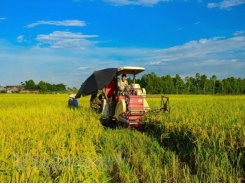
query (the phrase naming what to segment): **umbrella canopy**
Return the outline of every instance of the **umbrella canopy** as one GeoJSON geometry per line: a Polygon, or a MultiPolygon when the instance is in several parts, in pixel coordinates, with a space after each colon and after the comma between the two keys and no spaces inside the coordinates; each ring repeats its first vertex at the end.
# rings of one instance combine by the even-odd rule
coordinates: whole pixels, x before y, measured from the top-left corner
{"type": "Polygon", "coordinates": [[[87,78],[81,86],[75,98],[80,98],[81,96],[85,96],[90,95],[97,92],[97,91],[102,89],[104,87],[110,82],[112,81],[112,80],[116,75],[118,69],[116,68],[106,68],[108,69],[99,70],[94,72],[92,75],[87,78]]]}

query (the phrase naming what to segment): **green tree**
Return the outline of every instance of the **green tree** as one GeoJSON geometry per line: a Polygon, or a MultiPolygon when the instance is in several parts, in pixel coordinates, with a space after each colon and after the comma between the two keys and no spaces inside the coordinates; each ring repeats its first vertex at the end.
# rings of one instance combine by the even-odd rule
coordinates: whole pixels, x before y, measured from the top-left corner
{"type": "Polygon", "coordinates": [[[194,82],[196,82],[197,92],[199,94],[200,83],[201,77],[199,73],[196,73],[195,77],[196,81],[194,82]]]}
{"type": "Polygon", "coordinates": [[[169,75],[165,75],[167,76],[162,76],[161,78],[163,82],[163,93],[168,94],[174,94],[175,92],[174,82],[172,77],[169,75]]]}
{"type": "Polygon", "coordinates": [[[54,91],[55,90],[54,85],[49,84],[51,83],[46,83],[47,89],[49,91],[54,91]]]}
{"type": "Polygon", "coordinates": [[[163,83],[160,77],[158,77],[153,71],[152,73],[143,75],[140,81],[140,83],[141,87],[145,88],[147,92],[147,93],[152,94],[158,94],[163,93],[163,83]]]}
{"type": "Polygon", "coordinates": [[[222,81],[220,80],[216,80],[215,83],[215,93],[222,94],[224,89],[223,85],[224,87],[224,85],[222,81]]]}
{"type": "Polygon", "coordinates": [[[42,91],[47,91],[47,87],[46,82],[42,81],[40,81],[38,85],[38,89],[42,91]]]}
{"type": "Polygon", "coordinates": [[[185,86],[186,84],[187,94],[189,94],[190,93],[191,81],[189,76],[186,76],[185,79],[186,83],[185,86]]]}
{"type": "Polygon", "coordinates": [[[66,85],[62,84],[64,83],[60,83],[56,85],[53,86],[55,86],[55,90],[58,91],[65,91],[66,89],[66,85]]]}
{"type": "Polygon", "coordinates": [[[31,79],[32,80],[25,81],[25,89],[37,89],[37,86],[33,80],[31,79]]]}
{"type": "Polygon", "coordinates": [[[232,92],[232,88],[231,83],[229,78],[225,79],[222,80],[223,84],[223,92],[226,94],[231,94],[232,92]]]}
{"type": "Polygon", "coordinates": [[[190,89],[190,93],[193,94],[197,94],[198,92],[197,84],[196,79],[197,78],[191,77],[190,78],[191,84],[190,89]]]}
{"type": "Polygon", "coordinates": [[[209,79],[213,82],[213,94],[215,94],[215,84],[217,79],[216,75],[211,75],[213,76],[209,79]]]}
{"type": "Polygon", "coordinates": [[[208,81],[207,77],[204,73],[200,78],[200,86],[203,90],[203,94],[206,94],[206,92],[208,81]]]}
{"type": "Polygon", "coordinates": [[[242,94],[245,94],[245,78],[243,78],[242,83],[242,94]]]}
{"type": "Polygon", "coordinates": [[[185,85],[183,80],[181,78],[179,74],[175,74],[177,75],[173,78],[175,88],[176,90],[176,94],[182,94],[183,93],[184,85],[185,85]]]}

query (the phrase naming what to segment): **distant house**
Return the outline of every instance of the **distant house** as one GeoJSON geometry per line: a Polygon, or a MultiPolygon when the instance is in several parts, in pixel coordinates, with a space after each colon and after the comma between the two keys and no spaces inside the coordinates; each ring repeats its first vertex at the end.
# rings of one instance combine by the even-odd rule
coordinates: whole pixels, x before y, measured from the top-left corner
{"type": "Polygon", "coordinates": [[[25,89],[25,86],[21,85],[8,85],[5,87],[7,91],[7,93],[17,92],[22,90],[25,89]]]}
{"type": "Polygon", "coordinates": [[[19,91],[21,93],[39,93],[39,90],[33,89],[25,89],[25,86],[21,85],[8,85],[3,89],[6,89],[4,90],[8,92],[6,93],[14,93],[19,91]]]}
{"type": "Polygon", "coordinates": [[[20,90],[16,87],[14,87],[10,90],[13,92],[18,92],[20,90]]]}
{"type": "Polygon", "coordinates": [[[0,87],[0,92],[6,92],[7,90],[7,89],[1,86],[0,87]]]}
{"type": "Polygon", "coordinates": [[[11,92],[13,88],[15,91],[17,87],[17,90],[21,90],[20,91],[26,88],[24,87],[26,86],[20,85],[14,85],[10,86],[12,85],[7,85],[6,88],[7,90],[11,90],[11,92]]]}

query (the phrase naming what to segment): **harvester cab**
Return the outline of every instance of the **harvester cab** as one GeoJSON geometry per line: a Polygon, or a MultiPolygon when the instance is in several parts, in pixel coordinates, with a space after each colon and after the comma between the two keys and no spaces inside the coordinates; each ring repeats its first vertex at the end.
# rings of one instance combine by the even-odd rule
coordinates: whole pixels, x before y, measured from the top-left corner
{"type": "Polygon", "coordinates": [[[90,105],[92,109],[101,114],[103,119],[107,119],[116,122],[116,124],[126,127],[138,129],[144,124],[143,120],[146,114],[152,112],[169,111],[169,97],[162,96],[161,104],[159,108],[150,108],[150,107],[146,99],[146,92],[145,88],[141,88],[140,84],[135,83],[136,79],[136,75],[146,70],[142,67],[125,67],[117,68],[113,68],[102,70],[96,72],[87,79],[82,85],[76,96],[77,99],[82,95],[84,96],[90,93],[91,96],[90,101],[90,105]],[[131,84],[123,92],[118,90],[118,82],[119,78],[122,74],[133,75],[133,79],[131,84]],[[91,78],[99,79],[95,75],[99,75],[98,72],[99,72],[102,78],[102,71],[105,77],[103,79],[107,82],[98,82],[98,80],[96,85],[98,88],[97,90],[84,90],[87,88],[85,86],[88,81],[95,81],[91,78]],[[100,88],[98,85],[98,83],[104,83],[100,88]],[[106,77],[109,80],[105,80],[106,77]]]}

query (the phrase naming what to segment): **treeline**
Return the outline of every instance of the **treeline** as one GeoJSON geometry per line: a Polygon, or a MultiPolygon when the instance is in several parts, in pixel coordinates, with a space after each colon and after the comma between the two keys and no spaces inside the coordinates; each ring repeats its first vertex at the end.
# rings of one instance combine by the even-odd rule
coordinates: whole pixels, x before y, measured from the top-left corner
{"type": "MultiPolygon", "coordinates": [[[[153,71],[152,73],[146,74],[141,77],[142,78],[135,81],[140,84],[142,88],[145,88],[148,94],[245,94],[245,78],[241,79],[241,78],[230,77],[222,80],[217,79],[216,75],[212,75],[209,79],[204,73],[203,75],[196,73],[195,77],[188,77],[190,76],[185,77],[185,80],[182,80],[179,74],[176,74],[173,78],[169,75],[158,77],[153,71]]],[[[132,79],[128,79],[130,84],[132,81],[132,79]]]]}
{"type": "MultiPolygon", "coordinates": [[[[245,94],[245,78],[240,78],[230,77],[222,80],[217,78],[216,75],[212,75],[209,79],[205,74],[201,75],[200,73],[196,73],[195,77],[187,76],[183,81],[179,74],[177,74],[173,77],[170,75],[161,76],[157,76],[154,72],[148,74],[144,74],[140,79],[136,79],[136,83],[139,83],[142,88],[145,88],[148,94],[245,94]]],[[[42,81],[37,84],[32,80],[25,81],[25,83],[21,82],[21,84],[25,86],[25,89],[38,90],[43,93],[50,92],[61,92],[70,91],[77,92],[77,90],[74,86],[72,89],[68,87],[62,83],[58,84],[52,84],[42,81]]],[[[132,79],[128,78],[129,84],[132,83],[132,79]]]]}
{"type": "Polygon", "coordinates": [[[30,80],[24,82],[26,83],[22,82],[21,81],[21,85],[25,86],[25,89],[35,90],[39,90],[41,92],[56,92],[67,91],[66,87],[67,86],[62,83],[58,84],[52,84],[42,81],[41,81],[37,84],[35,84],[35,83],[32,79],[30,80]]]}

